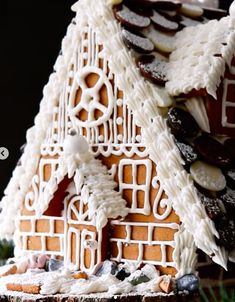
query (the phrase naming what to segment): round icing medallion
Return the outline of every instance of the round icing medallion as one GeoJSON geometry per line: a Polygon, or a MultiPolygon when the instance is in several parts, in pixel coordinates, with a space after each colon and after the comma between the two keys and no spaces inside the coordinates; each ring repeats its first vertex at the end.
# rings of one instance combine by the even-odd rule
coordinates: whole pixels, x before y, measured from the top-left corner
{"type": "Polygon", "coordinates": [[[76,76],[76,80],[73,85],[76,85],[77,90],[73,89],[75,92],[70,99],[68,108],[70,117],[78,127],[93,127],[98,126],[107,121],[112,113],[114,102],[113,88],[107,76],[102,69],[98,68],[94,66],[86,66],[81,70],[77,72],[76,76]],[[92,74],[97,78],[97,81],[90,86],[87,82],[87,77],[92,74]],[[103,88],[107,96],[107,104],[102,102],[101,91],[103,88]],[[81,91],[80,98],[76,101],[76,94],[79,90],[81,91]],[[86,114],[86,118],[84,120],[82,117],[83,112],[86,114]]]}

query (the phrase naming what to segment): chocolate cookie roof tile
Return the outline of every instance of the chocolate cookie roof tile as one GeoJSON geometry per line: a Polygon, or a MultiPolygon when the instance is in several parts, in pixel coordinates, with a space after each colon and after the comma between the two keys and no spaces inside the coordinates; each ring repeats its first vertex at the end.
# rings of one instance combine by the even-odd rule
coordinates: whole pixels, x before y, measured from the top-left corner
{"type": "MultiPolygon", "coordinates": [[[[235,34],[231,29],[231,18],[227,17],[220,20],[215,20],[226,15],[225,11],[218,9],[203,8],[189,4],[183,4],[173,1],[156,1],[138,0],[138,6],[133,0],[124,0],[121,5],[114,6],[114,13],[116,18],[124,28],[122,34],[124,40],[128,48],[135,50],[135,57],[139,54],[152,54],[154,57],[157,52],[164,55],[168,60],[167,68],[164,68],[165,72],[164,81],[156,81],[157,73],[162,79],[162,71],[161,64],[149,64],[150,58],[141,58],[141,64],[138,63],[143,76],[154,83],[160,85],[166,82],[166,88],[169,94],[175,96],[189,93],[193,90],[198,91],[202,94],[206,92],[214,96],[216,95],[216,89],[225,70],[225,65],[231,63],[232,55],[232,49],[235,45],[235,34]]],[[[152,62],[156,61],[152,57],[152,62]]]]}

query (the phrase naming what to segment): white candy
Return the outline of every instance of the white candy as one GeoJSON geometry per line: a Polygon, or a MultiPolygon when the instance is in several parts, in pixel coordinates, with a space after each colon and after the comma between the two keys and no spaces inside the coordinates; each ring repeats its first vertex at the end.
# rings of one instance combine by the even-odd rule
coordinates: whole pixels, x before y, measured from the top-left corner
{"type": "Polygon", "coordinates": [[[162,33],[161,32],[156,30],[153,26],[151,26],[142,31],[145,36],[150,39],[157,49],[161,51],[167,53],[171,53],[175,48],[175,44],[174,46],[175,40],[176,39],[172,36],[167,35],[162,33]]]}
{"type": "Polygon", "coordinates": [[[123,2],[123,0],[108,0],[108,2],[107,0],[108,4],[115,5],[117,5],[123,2]]]}
{"type": "Polygon", "coordinates": [[[83,136],[77,135],[68,135],[64,142],[64,152],[67,154],[85,154],[88,152],[89,146],[86,140],[83,136]]]}
{"type": "Polygon", "coordinates": [[[219,6],[218,0],[182,0],[181,2],[194,4],[204,7],[218,8],[219,6]]]}
{"type": "Polygon", "coordinates": [[[208,164],[202,161],[196,161],[196,162],[192,164],[190,168],[190,172],[192,176],[196,183],[197,183],[202,187],[209,190],[214,191],[219,191],[223,190],[226,186],[226,180],[220,169],[214,166],[208,164]]]}
{"type": "Polygon", "coordinates": [[[180,9],[180,12],[185,15],[191,17],[199,17],[203,15],[203,9],[197,5],[190,4],[184,3],[180,9]]]}

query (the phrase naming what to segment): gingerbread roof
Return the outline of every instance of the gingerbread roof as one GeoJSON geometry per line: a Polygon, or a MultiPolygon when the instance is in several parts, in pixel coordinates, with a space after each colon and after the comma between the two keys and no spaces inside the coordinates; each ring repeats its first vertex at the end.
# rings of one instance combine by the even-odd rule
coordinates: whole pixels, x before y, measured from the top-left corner
{"type": "Polygon", "coordinates": [[[198,90],[205,89],[207,93],[211,95],[216,99],[216,95],[217,89],[225,72],[226,63],[230,67],[233,56],[234,56],[235,42],[235,28],[233,22],[232,17],[228,16],[218,20],[212,20],[205,24],[201,24],[194,27],[187,27],[175,35],[175,49],[170,55],[167,73],[168,81],[166,84],[166,88],[170,95],[176,96],[182,94],[189,94],[193,89],[198,90]]]}
{"type": "MultiPolygon", "coordinates": [[[[52,121],[53,105],[57,101],[62,90],[63,83],[66,79],[66,75],[71,72],[70,60],[72,53],[76,51],[77,43],[82,36],[82,29],[89,24],[96,33],[99,40],[103,47],[102,55],[108,62],[110,70],[114,73],[117,86],[124,92],[126,101],[133,114],[137,124],[141,129],[141,136],[151,159],[157,164],[157,176],[170,199],[176,212],[179,216],[186,231],[185,236],[190,240],[192,235],[196,246],[212,257],[214,261],[225,267],[228,255],[224,248],[217,245],[214,238],[219,236],[213,222],[208,216],[198,196],[192,179],[183,166],[184,162],[177,147],[159,107],[169,106],[173,102],[164,88],[158,87],[144,79],[136,65],[136,56],[124,46],[123,35],[127,44],[133,43],[132,38],[134,34],[124,30],[114,17],[112,6],[105,1],[89,0],[89,6],[87,0],[81,0],[72,7],[77,13],[76,21],[69,26],[67,34],[62,43],[62,52],[55,65],[55,71],[51,76],[44,90],[44,95],[40,108],[40,112],[35,121],[35,126],[27,132],[27,144],[21,160],[21,165],[16,167],[9,185],[5,192],[6,195],[2,201],[2,207],[0,232],[1,236],[11,237],[15,230],[14,220],[17,215],[30,184],[32,178],[36,171],[40,153],[40,147],[46,136],[47,129],[52,121]]],[[[167,49],[168,53],[175,44],[174,38],[167,39],[167,43],[162,45],[162,36],[159,35],[158,47],[167,49]]],[[[148,47],[148,51],[153,52],[154,46],[152,42],[145,44],[144,38],[134,42],[136,47],[140,49],[148,47]]],[[[185,26],[186,23],[200,23],[203,17],[200,15],[195,18],[182,17],[181,26],[185,26]]],[[[165,81],[165,59],[161,57],[160,63],[163,76],[159,79],[165,81]]],[[[175,32],[176,21],[167,22],[166,27],[175,32]]],[[[201,10],[194,9],[193,13],[201,14],[201,10]]],[[[187,6],[183,6],[183,13],[187,12],[187,6]]],[[[157,20],[152,17],[152,21],[156,26],[157,20]]],[[[155,54],[158,59],[159,54],[155,54]]],[[[47,195],[46,200],[50,200],[47,195]]],[[[56,189],[55,185],[52,192],[56,189]]]]}

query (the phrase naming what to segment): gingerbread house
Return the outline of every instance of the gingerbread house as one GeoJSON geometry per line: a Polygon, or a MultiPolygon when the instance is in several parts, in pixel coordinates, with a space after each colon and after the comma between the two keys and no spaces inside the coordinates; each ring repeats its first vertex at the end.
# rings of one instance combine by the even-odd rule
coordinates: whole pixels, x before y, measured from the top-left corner
{"type": "Polygon", "coordinates": [[[44,89],[44,94],[34,126],[27,131],[27,143],[19,163],[6,190],[1,204],[0,233],[2,237],[14,238],[16,255],[33,252],[39,252],[63,259],[68,267],[74,266],[88,272],[98,263],[107,258],[120,262],[154,264],[161,273],[179,276],[195,271],[197,259],[196,248],[200,249],[226,269],[228,258],[234,261],[235,235],[234,219],[229,216],[227,206],[234,207],[234,200],[228,203],[225,197],[234,193],[234,159],[231,154],[224,155],[221,143],[212,139],[211,134],[226,134],[230,146],[233,142],[234,130],[234,101],[232,97],[234,86],[233,60],[235,37],[233,8],[230,16],[223,17],[223,11],[166,1],[138,0],[138,9],[135,1],[125,0],[116,5],[103,0],[81,0],[72,7],[77,13],[68,28],[67,34],[62,42],[62,50],[55,64],[54,71],[44,89]],[[209,137],[223,154],[223,164],[218,158],[216,165],[203,151],[205,133],[209,133],[209,137]],[[218,121],[222,123],[220,128],[225,131],[217,131],[218,121]]]}

